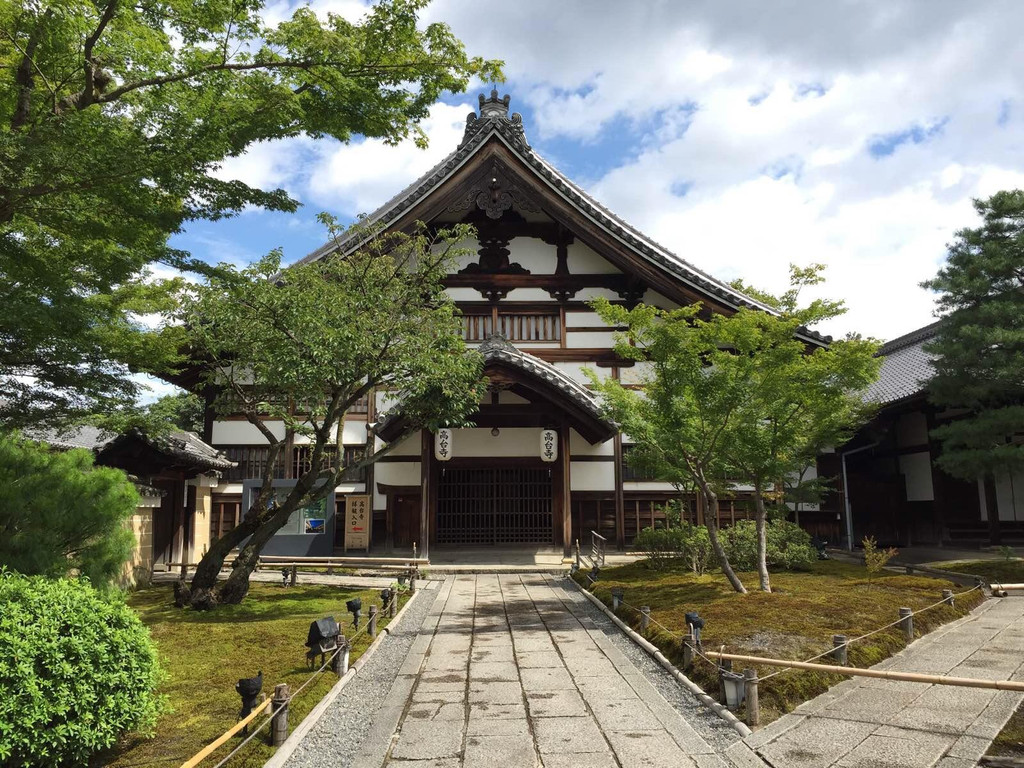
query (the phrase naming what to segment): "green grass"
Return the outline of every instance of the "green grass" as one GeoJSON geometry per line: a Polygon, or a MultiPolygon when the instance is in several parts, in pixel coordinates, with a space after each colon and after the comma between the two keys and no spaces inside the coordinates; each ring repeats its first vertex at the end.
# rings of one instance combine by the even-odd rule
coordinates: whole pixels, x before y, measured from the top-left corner
{"type": "Polygon", "coordinates": [[[1005,756],[1024,757],[1024,704],[1022,704],[1011,717],[1003,729],[997,736],[986,754],[997,756],[1005,756]]]}
{"type": "MultiPolygon", "coordinates": [[[[771,657],[804,660],[831,647],[833,633],[855,637],[898,619],[898,607],[906,606],[916,610],[939,600],[945,587],[960,593],[965,590],[940,579],[884,573],[869,579],[865,567],[834,561],[816,562],[809,572],[772,573],[772,594],[758,591],[756,573],[739,574],[750,591],[746,596],[734,592],[720,572],[697,577],[680,564],[661,570],[651,570],[643,560],[633,564],[603,570],[592,592],[610,607],[610,588],[623,587],[625,602],[635,606],[649,605],[653,619],[680,636],[685,630],[684,612],[696,610],[706,621],[702,639],[705,649],[771,657]]],[[[758,686],[763,725],[842,680],[843,676],[792,669],[758,686]]],[[[905,646],[902,630],[896,627],[849,646],[849,664],[865,668],[885,659],[905,646]]],[[[913,618],[918,636],[968,612],[985,598],[979,589],[957,600],[955,608],[941,606],[913,618]]],[[[681,645],[673,636],[653,624],[647,637],[678,665],[682,659],[681,645]]],[[[688,674],[712,696],[718,696],[718,681],[716,668],[698,659],[688,674]]],[[[617,615],[635,628],[640,627],[637,612],[621,606],[617,615]]],[[[765,676],[779,668],[759,665],[758,676],[765,676]]],[[[582,572],[575,577],[585,585],[588,579],[582,572]]],[[[831,663],[827,656],[821,663],[831,663]]]]}
{"type": "MultiPolygon", "coordinates": [[[[124,768],[139,766],[178,766],[237,722],[240,700],[233,687],[238,679],[263,672],[263,692],[271,697],[275,683],[288,683],[293,691],[312,674],[305,664],[305,641],[310,621],[333,614],[348,635],[352,635],[351,616],[345,609],[345,601],[359,595],[363,603],[363,623],[371,603],[380,603],[379,591],[344,589],[332,586],[299,585],[289,588],[254,582],[247,598],[238,606],[223,606],[209,613],[174,608],[171,585],[162,585],[136,591],[128,600],[150,630],[169,678],[160,689],[170,708],[157,722],[155,738],[149,739],[134,735],[125,738],[113,753],[103,756],[96,764],[124,768]]],[[[338,680],[329,669],[294,699],[289,708],[289,724],[293,730],[338,680]]],[[[233,768],[261,767],[274,751],[267,744],[267,727],[228,764],[233,768]]],[[[235,737],[204,762],[203,766],[212,766],[238,744],[242,737],[235,737]]],[[[350,659],[353,663],[371,643],[364,631],[355,639],[350,659]]],[[[377,625],[382,628],[387,622],[383,616],[377,625]]]]}
{"type": "Polygon", "coordinates": [[[1024,559],[1013,558],[1009,559],[968,561],[957,561],[938,564],[934,567],[949,571],[979,576],[983,578],[989,583],[1024,583],[1024,559]]]}

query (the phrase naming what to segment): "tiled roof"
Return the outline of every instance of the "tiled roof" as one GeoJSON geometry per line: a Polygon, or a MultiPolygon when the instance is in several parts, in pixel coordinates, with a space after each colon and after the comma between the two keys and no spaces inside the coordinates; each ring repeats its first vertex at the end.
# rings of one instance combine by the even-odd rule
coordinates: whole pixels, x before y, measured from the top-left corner
{"type": "Polygon", "coordinates": [[[885,406],[923,392],[934,371],[931,355],[924,350],[923,346],[935,336],[940,322],[936,322],[888,342],[881,347],[878,354],[883,360],[878,379],[866,392],[865,399],[885,406]]]}
{"type": "Polygon", "coordinates": [[[602,413],[598,401],[590,391],[570,377],[567,373],[552,364],[519,349],[514,346],[501,335],[492,335],[476,348],[484,360],[484,365],[497,361],[506,362],[544,381],[557,389],[597,420],[609,423],[602,413]]]}
{"type": "MultiPolygon", "coordinates": [[[[459,147],[426,173],[365,218],[368,225],[389,226],[467,162],[472,155],[492,136],[496,136],[530,167],[559,195],[629,248],[702,293],[711,295],[728,306],[753,308],[773,313],[775,309],[748,296],[706,273],[652,240],[598,202],[533,150],[526,140],[519,113],[507,114],[508,96],[499,101],[496,89],[487,100],[480,95],[480,114],[471,113],[467,119],[466,131],[459,147]]],[[[299,260],[297,264],[309,263],[337,250],[350,251],[362,245],[362,240],[353,236],[330,242],[299,260]]],[[[827,344],[831,338],[805,328],[800,335],[817,344],[827,344]]]]}
{"type": "Polygon", "coordinates": [[[196,466],[209,469],[224,470],[237,466],[219,451],[203,441],[193,432],[177,430],[153,437],[149,437],[138,431],[120,435],[91,426],[84,425],[62,430],[30,431],[26,433],[31,439],[46,443],[60,449],[86,448],[98,453],[121,440],[136,436],[163,453],[187,461],[196,466]]]}

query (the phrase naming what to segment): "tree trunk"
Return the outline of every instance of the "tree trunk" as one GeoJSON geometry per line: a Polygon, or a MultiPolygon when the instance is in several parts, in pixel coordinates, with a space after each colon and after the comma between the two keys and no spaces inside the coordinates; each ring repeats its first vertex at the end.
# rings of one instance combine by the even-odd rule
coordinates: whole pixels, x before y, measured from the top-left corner
{"type": "Polygon", "coordinates": [[[705,516],[705,525],[708,531],[712,548],[718,559],[723,572],[736,592],[743,594],[748,592],[733,570],[718,536],[717,524],[719,509],[718,497],[709,487],[703,486],[701,490],[706,503],[707,509],[705,516]]]}
{"type": "Polygon", "coordinates": [[[211,589],[215,586],[224,562],[231,551],[258,528],[258,515],[247,515],[238,525],[211,543],[210,547],[199,563],[190,584],[192,592],[197,592],[211,589]]]}
{"type": "Polygon", "coordinates": [[[755,483],[754,497],[755,501],[755,517],[757,541],[757,565],[761,590],[765,592],[771,592],[770,578],[767,566],[766,517],[766,511],[762,494],[758,485],[755,483]]]}
{"type": "Polygon", "coordinates": [[[216,601],[221,604],[238,604],[246,597],[249,587],[249,577],[258,564],[261,552],[272,536],[286,524],[297,504],[283,506],[257,528],[237,557],[228,578],[216,587],[216,601]]]}

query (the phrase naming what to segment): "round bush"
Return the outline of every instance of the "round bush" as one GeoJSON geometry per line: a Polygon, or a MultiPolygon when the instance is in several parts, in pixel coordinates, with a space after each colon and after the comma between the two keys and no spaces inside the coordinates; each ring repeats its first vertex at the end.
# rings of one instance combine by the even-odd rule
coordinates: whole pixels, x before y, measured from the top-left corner
{"type": "MultiPolygon", "coordinates": [[[[766,525],[766,560],[769,569],[790,570],[806,569],[817,560],[817,552],[811,543],[811,536],[799,526],[794,523],[783,520],[771,520],[766,525]]],[[[721,535],[723,547],[733,567],[741,571],[751,571],[757,568],[757,547],[756,526],[754,520],[742,520],[727,528],[723,529],[721,535]]]]}
{"type": "Polygon", "coordinates": [[[129,607],[116,598],[106,598],[85,582],[66,579],[51,580],[41,577],[26,577],[0,570],[0,766],[84,766],[93,753],[112,746],[123,732],[151,730],[160,707],[155,691],[161,677],[156,650],[144,625],[129,607]]]}

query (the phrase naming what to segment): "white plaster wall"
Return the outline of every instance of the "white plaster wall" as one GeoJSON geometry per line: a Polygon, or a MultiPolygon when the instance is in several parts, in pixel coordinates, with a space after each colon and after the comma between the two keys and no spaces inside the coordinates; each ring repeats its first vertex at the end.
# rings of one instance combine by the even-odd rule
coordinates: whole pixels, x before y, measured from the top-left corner
{"type": "Polygon", "coordinates": [[[483,298],[479,291],[473,288],[467,287],[450,287],[445,289],[445,293],[454,301],[459,302],[464,302],[481,301],[483,298]]]}
{"type": "Polygon", "coordinates": [[[1024,520],[1024,472],[1018,472],[1013,474],[1008,473],[997,476],[995,483],[999,517],[1000,521],[1013,521],[1024,520]]]}
{"type": "Polygon", "coordinates": [[[642,298],[643,303],[661,308],[670,310],[680,308],[679,304],[668,299],[662,295],[648,288],[645,292],[642,298]]]}
{"type": "Polygon", "coordinates": [[[586,287],[580,289],[573,300],[580,301],[588,301],[597,298],[606,298],[610,300],[618,300],[619,296],[615,291],[606,288],[592,287],[586,287]]]}
{"type": "Polygon", "coordinates": [[[930,454],[926,451],[901,455],[899,459],[900,473],[904,475],[907,501],[934,501],[934,494],[932,478],[931,459],[930,454]]]}
{"type": "Polygon", "coordinates": [[[614,331],[603,332],[587,331],[585,332],[568,332],[566,335],[566,348],[596,348],[606,349],[614,347],[614,331]]]}
{"type": "Polygon", "coordinates": [[[377,484],[413,486],[421,486],[420,461],[411,462],[380,462],[375,465],[374,470],[373,509],[378,510],[386,509],[386,497],[377,491],[377,484]]]}
{"type": "MultiPolygon", "coordinates": [[[[421,451],[421,432],[416,432],[403,440],[400,444],[390,451],[388,455],[401,456],[419,456],[421,451]]],[[[375,439],[375,450],[380,450],[385,444],[378,438],[375,439]]]]}
{"type": "Polygon", "coordinates": [[[583,243],[577,240],[568,246],[567,253],[567,262],[570,274],[599,274],[620,273],[619,269],[583,243]]]}
{"type": "Polygon", "coordinates": [[[578,362],[564,362],[560,361],[552,364],[558,369],[564,372],[574,381],[584,386],[590,386],[590,379],[584,374],[584,369],[590,370],[596,374],[599,380],[609,377],[611,374],[611,368],[598,367],[592,363],[578,362]]]}
{"type": "Polygon", "coordinates": [[[365,421],[349,421],[345,420],[342,425],[341,432],[342,437],[340,442],[344,445],[360,445],[366,442],[367,433],[365,421]]]}
{"type": "Polygon", "coordinates": [[[625,385],[635,385],[644,383],[644,380],[649,380],[653,375],[653,364],[645,361],[638,361],[632,366],[619,368],[619,376],[620,382],[625,385]]]}
{"type": "MultiPolygon", "coordinates": [[[[246,421],[215,421],[212,426],[212,443],[222,445],[267,445],[267,440],[255,426],[246,421]]],[[[284,422],[276,421],[269,421],[264,423],[274,435],[276,439],[283,439],[285,434],[284,422]]]]}
{"type": "Polygon", "coordinates": [[[601,327],[609,327],[596,312],[590,311],[567,310],[566,315],[566,326],[601,327]]]}
{"type": "Polygon", "coordinates": [[[659,482],[625,481],[623,487],[625,492],[634,491],[661,491],[674,493],[678,491],[671,483],[659,482]]]}
{"type": "Polygon", "coordinates": [[[533,274],[553,274],[557,264],[557,252],[556,247],[536,238],[518,237],[512,240],[509,246],[510,254],[510,262],[518,263],[533,274]]]}
{"type": "MultiPolygon", "coordinates": [[[[499,404],[528,404],[530,401],[519,395],[510,391],[502,390],[498,394],[498,400],[499,404]]],[[[489,397],[487,401],[489,403],[489,397]]]]}
{"type": "Polygon", "coordinates": [[[570,472],[571,476],[570,486],[572,491],[614,491],[614,467],[612,462],[571,462],[570,472]]]}
{"type": "Polygon", "coordinates": [[[541,288],[530,287],[514,288],[509,292],[505,298],[506,301],[551,302],[553,306],[556,304],[549,293],[545,290],[541,288]]]}
{"type": "Polygon", "coordinates": [[[916,411],[904,414],[898,419],[896,434],[898,447],[907,447],[925,445],[928,441],[927,419],[922,412],[916,411]]]}
{"type": "MultiPolygon", "coordinates": [[[[813,465],[807,467],[802,477],[794,473],[789,480],[794,484],[801,480],[805,483],[812,481],[818,477],[817,466],[813,465]]],[[[806,503],[801,503],[801,511],[819,511],[821,505],[817,503],[806,503]]],[[[791,509],[795,509],[793,502],[786,505],[791,509]]]]}
{"type": "Polygon", "coordinates": [[[570,452],[572,456],[583,455],[594,456],[592,455],[614,456],[614,441],[610,440],[592,445],[584,438],[573,429],[570,432],[570,452]]]}
{"type": "Polygon", "coordinates": [[[454,429],[452,453],[453,457],[540,457],[540,428],[501,428],[497,437],[491,435],[489,428],[454,429]]]}

